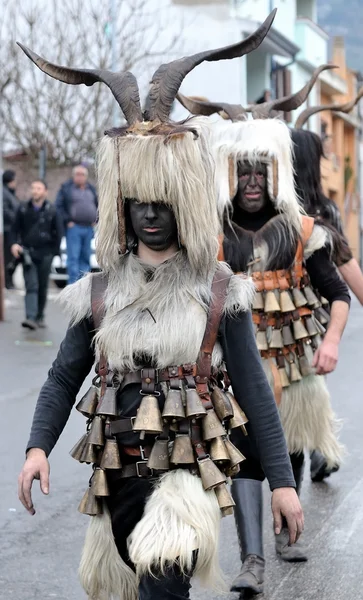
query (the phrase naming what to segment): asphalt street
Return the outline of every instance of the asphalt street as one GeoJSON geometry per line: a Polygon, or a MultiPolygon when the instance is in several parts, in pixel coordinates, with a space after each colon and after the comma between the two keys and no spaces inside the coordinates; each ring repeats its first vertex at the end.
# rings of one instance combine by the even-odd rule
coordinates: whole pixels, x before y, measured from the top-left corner
{"type": "MultiPolygon", "coordinates": [[[[74,411],[58,444],[51,456],[51,485],[49,497],[42,497],[36,482],[34,496],[37,515],[30,517],[17,500],[17,475],[22,465],[33,412],[38,394],[67,326],[67,322],[56,303],[57,290],[52,288],[48,308],[48,329],[31,333],[24,332],[19,324],[23,316],[23,298],[20,292],[8,292],[6,302],[6,321],[0,324],[0,378],[0,463],[1,467],[0,502],[0,600],[86,600],[77,578],[78,562],[88,518],[77,513],[77,507],[88,481],[89,467],[80,465],[69,456],[69,450],[84,431],[84,418],[74,411]]],[[[269,507],[270,493],[265,487],[265,537],[267,568],[265,600],[363,600],[363,572],[360,562],[363,555],[363,405],[362,396],[363,374],[363,308],[353,299],[350,320],[342,342],[339,367],[328,379],[335,409],[343,421],[341,437],[347,448],[344,466],[324,484],[312,484],[306,471],[302,497],[306,521],[304,540],[308,547],[310,559],[307,564],[289,565],[281,562],[274,555],[272,523],[269,507]]],[[[220,550],[222,565],[228,582],[237,574],[239,567],[238,546],[232,516],[223,520],[220,550]]],[[[217,595],[209,591],[202,591],[196,586],[192,592],[192,600],[237,600],[237,594],[217,595]]]]}

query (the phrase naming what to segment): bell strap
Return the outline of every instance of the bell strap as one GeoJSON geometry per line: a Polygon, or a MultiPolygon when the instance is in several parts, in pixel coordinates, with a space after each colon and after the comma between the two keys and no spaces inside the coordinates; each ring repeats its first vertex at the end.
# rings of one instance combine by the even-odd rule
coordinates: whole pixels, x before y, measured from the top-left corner
{"type": "MultiPolygon", "coordinates": [[[[266,325],[276,327],[277,321],[280,317],[271,316],[270,313],[268,316],[261,311],[252,311],[252,319],[254,324],[259,325],[262,319],[263,321],[265,316],[267,318],[266,325]]],[[[306,307],[300,307],[293,312],[299,313],[299,317],[305,317],[313,315],[313,310],[306,307]]],[[[287,315],[291,315],[291,313],[284,313],[287,315]]]]}
{"type": "Polygon", "coordinates": [[[304,251],[306,244],[310,238],[312,234],[315,222],[314,223],[314,218],[304,215],[302,217],[302,229],[300,238],[298,242],[295,258],[293,271],[298,284],[299,284],[303,275],[303,269],[304,251]]]}
{"type": "Polygon", "coordinates": [[[208,311],[206,327],[197,362],[197,374],[195,379],[198,392],[202,394],[208,392],[208,381],[211,376],[211,369],[212,353],[217,339],[220,323],[222,318],[223,310],[232,273],[224,265],[220,264],[217,269],[213,279],[211,291],[211,300],[208,311]]]}

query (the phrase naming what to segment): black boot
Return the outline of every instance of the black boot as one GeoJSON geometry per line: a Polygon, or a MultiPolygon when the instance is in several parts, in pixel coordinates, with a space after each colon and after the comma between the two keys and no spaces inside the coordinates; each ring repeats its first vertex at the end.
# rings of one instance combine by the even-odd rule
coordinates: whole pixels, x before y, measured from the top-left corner
{"type": "MultiPolygon", "coordinates": [[[[289,534],[286,521],[283,518],[283,526],[280,534],[275,534],[275,546],[276,552],[285,562],[304,562],[308,560],[307,552],[304,546],[301,542],[301,537],[296,543],[291,546],[288,545],[289,539],[289,534]]],[[[304,468],[303,456],[300,464],[292,464],[296,487],[297,494],[300,495],[303,480],[304,468]]]]}
{"type": "Polygon", "coordinates": [[[243,479],[233,479],[232,486],[232,495],[236,505],[234,509],[235,518],[241,553],[242,566],[242,570],[232,583],[231,591],[239,592],[246,591],[257,594],[263,592],[264,575],[265,563],[263,549],[263,539],[262,528],[263,522],[262,484],[259,480],[243,479]]]}
{"type": "Polygon", "coordinates": [[[314,482],[320,482],[329,477],[333,473],[337,472],[339,469],[339,465],[336,465],[331,468],[328,468],[326,459],[317,449],[310,454],[311,463],[310,461],[310,470],[311,480],[314,482]]]}

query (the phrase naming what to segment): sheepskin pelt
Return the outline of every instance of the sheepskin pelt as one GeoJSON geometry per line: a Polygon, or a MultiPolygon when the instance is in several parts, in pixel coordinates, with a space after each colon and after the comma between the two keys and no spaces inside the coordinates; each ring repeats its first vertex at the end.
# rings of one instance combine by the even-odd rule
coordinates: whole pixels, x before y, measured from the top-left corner
{"type": "Polygon", "coordinates": [[[119,183],[123,202],[127,199],[136,199],[142,203],[163,202],[172,209],[176,218],[180,242],[186,248],[190,262],[194,269],[204,273],[210,269],[217,257],[219,224],[216,206],[216,191],[214,185],[214,163],[209,144],[209,125],[204,118],[193,118],[186,123],[183,132],[173,135],[153,134],[153,130],[142,132],[127,131],[126,135],[114,137],[104,136],[100,143],[97,156],[97,169],[99,200],[99,223],[97,235],[96,253],[98,262],[105,271],[117,269],[120,262],[120,249],[118,233],[118,216],[117,203],[119,183]]]}
{"type": "Polygon", "coordinates": [[[219,122],[213,124],[213,148],[216,164],[216,179],[218,210],[221,217],[229,207],[237,189],[237,162],[246,160],[251,163],[262,162],[267,165],[269,196],[277,211],[288,215],[290,223],[299,232],[301,228],[301,215],[303,211],[298,201],[294,183],[292,155],[292,142],[287,125],[280,120],[274,119],[256,120],[237,122],[219,122]]]}
{"type": "MultiPolygon", "coordinates": [[[[95,338],[97,356],[102,350],[108,358],[110,366],[119,372],[138,369],[137,362],[138,357],[147,355],[157,368],[196,362],[205,330],[208,308],[211,298],[211,288],[214,272],[205,280],[197,276],[191,266],[185,252],[181,251],[157,267],[151,267],[142,263],[135,255],[131,254],[123,261],[118,270],[109,272],[108,286],[105,296],[105,315],[100,329],[95,338]]],[[[90,316],[91,281],[91,274],[65,289],[61,296],[73,324],[90,316]]],[[[224,309],[225,314],[249,309],[254,293],[252,281],[241,276],[232,276],[224,309]]],[[[221,351],[217,344],[213,356],[213,365],[221,363],[221,351]]]]}

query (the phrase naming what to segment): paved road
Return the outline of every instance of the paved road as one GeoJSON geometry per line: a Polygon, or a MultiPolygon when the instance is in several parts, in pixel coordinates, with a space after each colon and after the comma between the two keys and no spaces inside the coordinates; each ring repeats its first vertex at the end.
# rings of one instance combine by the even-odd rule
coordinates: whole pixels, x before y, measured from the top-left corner
{"type": "MultiPolygon", "coordinates": [[[[88,518],[77,513],[76,509],[88,479],[88,468],[75,462],[68,454],[68,450],[83,432],[84,419],[74,411],[63,435],[51,458],[52,477],[50,498],[44,498],[35,490],[36,517],[30,518],[17,501],[16,480],[21,465],[37,394],[64,333],[66,322],[55,302],[56,290],[52,290],[49,308],[49,330],[30,334],[22,331],[19,323],[23,315],[22,298],[17,292],[7,294],[7,322],[0,324],[1,376],[0,399],[0,464],[1,468],[0,505],[0,600],[43,600],[54,598],[58,600],[86,600],[77,580],[77,563],[88,518]]],[[[363,380],[362,350],[363,330],[363,309],[354,301],[350,321],[342,344],[340,365],[329,381],[336,409],[344,419],[342,438],[349,450],[344,467],[325,484],[310,484],[307,474],[302,496],[306,517],[305,540],[311,550],[308,564],[294,566],[281,563],[274,556],[269,508],[269,494],[266,488],[266,532],[267,585],[264,600],[359,600],[363,598],[363,574],[360,563],[363,552],[363,438],[362,434],[363,412],[362,390],[363,380]]],[[[223,520],[221,548],[221,560],[228,580],[237,573],[239,564],[237,543],[232,517],[223,520]]],[[[219,595],[201,591],[196,587],[192,593],[192,600],[237,600],[235,594],[219,595]]]]}

